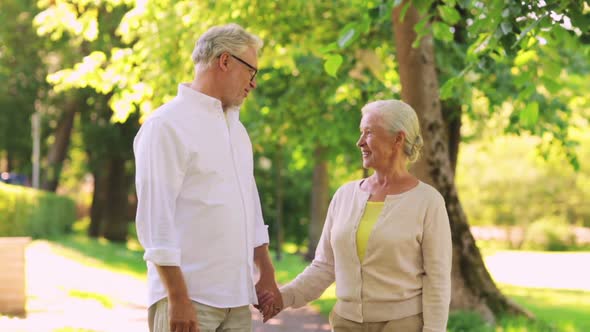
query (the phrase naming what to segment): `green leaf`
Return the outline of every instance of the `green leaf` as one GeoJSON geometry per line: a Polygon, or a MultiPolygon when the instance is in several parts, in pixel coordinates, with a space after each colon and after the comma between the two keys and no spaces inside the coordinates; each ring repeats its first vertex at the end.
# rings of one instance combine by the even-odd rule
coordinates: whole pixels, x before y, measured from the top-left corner
{"type": "Polygon", "coordinates": [[[407,2],[413,4],[413,5],[419,13],[424,14],[431,8],[433,1],[434,0],[412,0],[410,1],[407,2]]]}
{"type": "Polygon", "coordinates": [[[400,11],[399,18],[400,22],[403,22],[405,18],[405,16],[409,8],[412,3],[413,2],[409,1],[408,2],[404,4],[404,5],[400,11]]]}
{"type": "Polygon", "coordinates": [[[545,88],[552,94],[557,94],[561,89],[561,85],[555,80],[551,77],[546,76],[542,78],[542,82],[545,88]]]}
{"type": "Polygon", "coordinates": [[[514,85],[518,88],[522,88],[523,87],[527,84],[530,83],[530,75],[528,72],[524,72],[519,75],[517,75],[513,77],[513,81],[514,85]]]}
{"type": "Polygon", "coordinates": [[[416,37],[412,45],[413,49],[418,47],[423,36],[424,36],[428,33],[427,26],[426,24],[430,21],[430,16],[424,16],[414,27],[414,29],[416,33],[416,37]]]}
{"type": "Polygon", "coordinates": [[[443,101],[444,100],[448,99],[453,96],[453,91],[454,93],[455,88],[459,81],[457,77],[453,77],[445,82],[441,87],[440,92],[440,97],[443,101]]]}
{"type": "Polygon", "coordinates": [[[502,22],[500,25],[501,30],[503,34],[504,35],[506,35],[513,31],[512,30],[513,28],[511,23],[507,22],[502,22]]]}
{"type": "Polygon", "coordinates": [[[358,35],[356,27],[356,24],[350,24],[346,26],[345,26],[341,32],[340,34],[337,42],[339,47],[342,49],[350,45],[354,40],[357,35],[358,35]]]}
{"type": "Polygon", "coordinates": [[[325,70],[330,76],[335,77],[337,72],[341,65],[343,61],[343,59],[341,55],[337,54],[332,54],[327,56],[325,61],[324,64],[324,68],[325,70]]]}
{"type": "Polygon", "coordinates": [[[321,54],[325,54],[338,50],[339,47],[337,43],[335,42],[334,42],[320,48],[319,51],[321,54]]]}
{"type": "Polygon", "coordinates": [[[370,16],[368,15],[364,15],[364,16],[360,23],[359,21],[358,27],[357,27],[360,34],[363,34],[368,33],[371,27],[372,21],[370,16]]]}
{"type": "Polygon", "coordinates": [[[526,128],[532,128],[537,123],[539,116],[539,104],[536,102],[532,102],[527,104],[525,108],[519,113],[519,121],[520,125],[526,128]]]}
{"type": "Polygon", "coordinates": [[[456,9],[452,7],[447,4],[448,5],[441,5],[437,8],[441,17],[444,21],[450,25],[453,25],[457,23],[461,18],[461,17],[459,13],[456,9]]]}
{"type": "Polygon", "coordinates": [[[535,50],[527,50],[529,51],[520,52],[514,60],[514,65],[517,66],[521,66],[525,65],[530,62],[537,59],[538,58],[537,53],[535,50]]]}
{"type": "Polygon", "coordinates": [[[472,45],[468,47],[466,59],[469,61],[473,61],[478,58],[479,54],[483,53],[487,48],[488,48],[491,37],[489,33],[483,33],[478,35],[478,37],[476,41],[471,44],[472,45]]]}
{"type": "Polygon", "coordinates": [[[453,41],[453,33],[449,25],[443,22],[434,22],[432,26],[433,28],[433,34],[436,39],[444,41],[449,42],[453,41]]]}
{"type": "Polygon", "coordinates": [[[545,75],[551,77],[555,78],[559,78],[562,69],[561,65],[553,61],[547,61],[547,62],[543,64],[543,70],[545,75]]]}
{"type": "Polygon", "coordinates": [[[542,19],[539,19],[534,21],[521,32],[517,39],[512,46],[512,48],[515,48],[529,32],[537,26],[541,20],[542,19]]]}

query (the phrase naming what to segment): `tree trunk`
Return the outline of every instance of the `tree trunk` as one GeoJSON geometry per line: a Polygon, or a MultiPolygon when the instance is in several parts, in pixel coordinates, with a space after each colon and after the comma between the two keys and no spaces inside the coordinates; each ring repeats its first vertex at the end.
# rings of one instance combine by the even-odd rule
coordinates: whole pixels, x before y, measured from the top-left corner
{"type": "Polygon", "coordinates": [[[9,173],[14,169],[14,162],[13,155],[10,149],[11,148],[7,148],[6,153],[6,169],[5,171],[9,173]]]}
{"type": "Polygon", "coordinates": [[[284,193],[282,172],[283,166],[283,153],[282,148],[279,144],[275,153],[275,160],[276,174],[275,187],[276,209],[275,229],[276,235],[276,246],[275,257],[277,261],[281,261],[282,257],[283,229],[283,203],[284,193]]]}
{"type": "Polygon", "coordinates": [[[461,140],[461,132],[460,132],[462,123],[461,120],[461,105],[455,100],[442,101],[442,114],[446,125],[449,150],[449,159],[453,173],[456,173],[457,160],[459,151],[459,147],[461,140]]]}
{"type": "Polygon", "coordinates": [[[329,182],[327,168],[327,162],[325,159],[325,154],[326,148],[319,146],[314,151],[314,166],[312,187],[311,216],[309,232],[309,238],[308,251],[305,258],[310,261],[314,258],[317,244],[321,235],[327,212],[329,200],[329,182]]]}
{"type": "Polygon", "coordinates": [[[53,145],[51,146],[47,156],[47,168],[45,172],[44,180],[41,187],[45,190],[55,192],[58,185],[63,163],[66,157],[71,137],[77,106],[79,102],[77,98],[72,98],[67,101],[62,116],[59,121],[54,134],[55,139],[53,145]]]}
{"type": "MultiPolygon", "coordinates": [[[[103,221],[107,207],[108,187],[108,179],[106,167],[97,167],[93,170],[94,184],[93,196],[90,214],[90,225],[88,231],[88,236],[90,237],[97,238],[103,235],[102,228],[103,230],[103,221]]],[[[89,158],[92,158],[92,154],[89,153],[89,158]]]]}
{"type": "Polygon", "coordinates": [[[470,232],[468,222],[459,200],[454,182],[454,174],[449,155],[449,138],[443,118],[439,96],[439,87],[436,73],[432,35],[428,34],[421,40],[418,48],[411,48],[416,36],[414,26],[422,19],[412,4],[403,19],[399,20],[400,10],[407,3],[405,1],[393,10],[393,26],[399,70],[402,87],[402,99],[413,107],[418,114],[425,143],[421,160],[413,168],[413,172],[422,180],[432,185],[439,190],[444,197],[451,225],[453,245],[452,294],[451,309],[477,310],[487,321],[494,321],[499,313],[524,313],[523,309],[510,302],[497,288],[486,269],[481,255],[470,232]]]}
{"type": "Polygon", "coordinates": [[[125,166],[125,160],[122,158],[114,157],[109,160],[109,170],[107,183],[108,187],[106,206],[105,217],[102,222],[103,230],[103,235],[106,239],[117,242],[124,242],[127,240],[129,219],[127,219],[129,179],[126,173],[125,166]]]}

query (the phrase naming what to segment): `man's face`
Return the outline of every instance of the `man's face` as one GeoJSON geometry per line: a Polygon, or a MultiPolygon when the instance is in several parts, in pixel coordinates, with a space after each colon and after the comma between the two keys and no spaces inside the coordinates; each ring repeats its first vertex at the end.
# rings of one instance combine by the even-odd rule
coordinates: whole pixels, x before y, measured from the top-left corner
{"type": "Polygon", "coordinates": [[[226,99],[229,107],[238,107],[241,105],[252,89],[256,88],[256,80],[255,76],[257,72],[258,63],[256,51],[252,48],[249,48],[240,54],[230,54],[227,60],[231,63],[230,68],[230,78],[227,91],[226,92],[226,99]]]}

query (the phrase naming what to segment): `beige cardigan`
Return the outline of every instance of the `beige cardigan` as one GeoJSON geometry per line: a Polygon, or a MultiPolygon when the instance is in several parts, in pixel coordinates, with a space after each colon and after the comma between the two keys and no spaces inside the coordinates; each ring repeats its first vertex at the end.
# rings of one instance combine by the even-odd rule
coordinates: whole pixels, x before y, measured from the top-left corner
{"type": "Polygon", "coordinates": [[[392,320],[423,313],[424,332],[445,332],[450,300],[452,247],[450,227],[443,197],[432,187],[422,182],[412,189],[401,194],[386,196],[384,207],[369,238],[363,264],[359,260],[356,250],[356,231],[370,194],[360,189],[361,180],[345,184],[339,188],[331,201],[322,235],[318,244],[314,260],[296,279],[281,288],[285,307],[300,307],[318,298],[326,288],[336,281],[337,302],[334,309],[341,317],[357,322],[378,322],[392,320]]]}

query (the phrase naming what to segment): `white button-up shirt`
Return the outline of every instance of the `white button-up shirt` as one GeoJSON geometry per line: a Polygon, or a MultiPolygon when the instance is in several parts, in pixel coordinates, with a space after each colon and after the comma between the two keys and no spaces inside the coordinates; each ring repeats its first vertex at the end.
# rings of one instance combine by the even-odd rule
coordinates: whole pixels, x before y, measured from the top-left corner
{"type": "Polygon", "coordinates": [[[148,268],[149,306],[168,295],[154,264],[162,266],[179,266],[182,270],[191,300],[215,307],[226,308],[257,303],[254,281],[255,268],[253,260],[254,248],[268,242],[268,231],[263,221],[259,198],[253,174],[253,159],[251,142],[245,128],[239,120],[239,111],[228,111],[224,114],[219,100],[195,91],[185,84],[180,84],[176,98],[157,109],[142,126],[134,141],[134,150],[136,162],[136,184],[138,203],[136,222],[138,238],[144,249],[148,268]]]}

